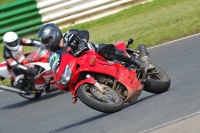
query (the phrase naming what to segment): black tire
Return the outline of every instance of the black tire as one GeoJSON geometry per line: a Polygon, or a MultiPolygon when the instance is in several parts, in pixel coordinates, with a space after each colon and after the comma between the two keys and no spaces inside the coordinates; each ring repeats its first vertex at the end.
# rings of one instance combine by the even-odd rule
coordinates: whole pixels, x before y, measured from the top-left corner
{"type": "Polygon", "coordinates": [[[42,92],[39,93],[26,95],[24,94],[18,94],[24,98],[28,99],[29,100],[35,100],[40,98],[42,93],[42,92]]]}
{"type": "Polygon", "coordinates": [[[94,85],[90,84],[84,84],[80,86],[77,90],[77,94],[79,99],[85,104],[91,108],[98,111],[108,113],[113,113],[119,111],[123,108],[123,101],[121,97],[117,92],[110,88],[109,87],[110,92],[114,95],[115,99],[114,97],[115,100],[113,104],[109,103],[104,101],[104,102],[96,96],[91,91],[91,89],[95,89],[94,85]]]}
{"type": "Polygon", "coordinates": [[[158,72],[158,74],[152,75],[147,77],[147,80],[144,86],[144,89],[142,89],[148,92],[158,94],[168,91],[169,88],[171,83],[170,80],[169,76],[160,68],[158,66],[154,65],[155,67],[156,68],[150,71],[151,72],[158,72]]]}
{"type": "MultiPolygon", "coordinates": [[[[25,98],[29,100],[35,100],[40,98],[42,94],[42,92],[39,93],[26,95],[27,94],[18,94],[21,96],[24,98],[25,98]]],[[[11,80],[11,85],[13,88],[13,82],[15,82],[11,80]]]]}

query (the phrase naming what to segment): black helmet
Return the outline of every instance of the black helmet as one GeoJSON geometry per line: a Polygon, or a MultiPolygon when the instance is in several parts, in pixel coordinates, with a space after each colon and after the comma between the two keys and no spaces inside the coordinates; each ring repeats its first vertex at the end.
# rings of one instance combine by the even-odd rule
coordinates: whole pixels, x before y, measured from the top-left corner
{"type": "Polygon", "coordinates": [[[50,51],[54,52],[59,49],[59,43],[62,37],[62,35],[61,31],[55,24],[51,23],[44,25],[43,26],[39,31],[38,36],[38,37],[43,45],[44,45],[47,50],[52,50],[50,51]]]}

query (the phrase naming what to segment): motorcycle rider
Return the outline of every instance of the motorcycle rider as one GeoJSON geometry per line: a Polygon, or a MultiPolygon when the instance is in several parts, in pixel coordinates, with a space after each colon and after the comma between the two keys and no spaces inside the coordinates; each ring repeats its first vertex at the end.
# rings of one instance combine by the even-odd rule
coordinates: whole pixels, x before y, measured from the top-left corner
{"type": "MultiPolygon", "coordinates": [[[[61,53],[60,51],[62,48],[62,52],[66,52],[66,51],[69,45],[71,49],[69,52],[76,57],[77,57],[84,51],[90,49],[87,47],[87,43],[89,40],[89,32],[86,30],[71,29],[66,32],[67,33],[62,34],[60,29],[54,24],[52,23],[48,23],[50,24],[43,25],[39,31],[38,36],[38,37],[43,45],[44,45],[46,49],[52,51],[52,53],[49,57],[49,62],[53,72],[56,73],[56,71],[59,66],[61,53]]],[[[145,62],[134,57],[125,52],[118,49],[112,44],[98,44],[96,45],[91,43],[93,49],[100,54],[100,55],[109,60],[118,60],[132,64],[139,68],[143,69],[147,66],[145,62]]]]}
{"type": "Polygon", "coordinates": [[[15,79],[13,83],[13,87],[20,88],[21,90],[25,90],[26,92],[30,91],[24,85],[24,73],[29,73],[27,74],[35,75],[36,74],[36,70],[32,68],[29,68],[23,65],[28,62],[26,59],[24,54],[24,50],[22,45],[31,46],[40,46],[40,42],[34,39],[30,39],[20,38],[18,36],[15,32],[11,31],[6,33],[3,36],[3,41],[5,44],[3,54],[3,56],[6,61],[8,69],[11,69],[15,76],[15,79]]]}

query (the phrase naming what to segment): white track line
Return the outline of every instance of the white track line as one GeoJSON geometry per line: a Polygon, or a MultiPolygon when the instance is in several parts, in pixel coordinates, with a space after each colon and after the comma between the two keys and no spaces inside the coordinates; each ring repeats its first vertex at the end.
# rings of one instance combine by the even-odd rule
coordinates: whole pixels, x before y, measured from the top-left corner
{"type": "Polygon", "coordinates": [[[186,119],[200,114],[200,111],[195,113],[179,118],[174,120],[163,124],[157,126],[143,131],[141,132],[138,133],[149,133],[151,131],[161,128],[166,126],[180,121],[186,119]]]}
{"type": "Polygon", "coordinates": [[[149,47],[149,49],[154,48],[165,45],[176,42],[182,40],[186,39],[200,35],[200,33],[196,34],[185,37],[175,40],[171,41],[161,44],[155,46],[149,47]]]}

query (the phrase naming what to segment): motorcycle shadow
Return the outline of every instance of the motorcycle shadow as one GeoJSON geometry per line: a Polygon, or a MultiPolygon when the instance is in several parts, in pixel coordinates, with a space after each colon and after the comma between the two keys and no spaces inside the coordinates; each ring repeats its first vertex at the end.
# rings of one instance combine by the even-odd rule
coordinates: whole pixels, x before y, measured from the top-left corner
{"type": "MultiPolygon", "coordinates": [[[[98,115],[97,115],[84,120],[80,121],[76,123],[71,124],[61,128],[55,130],[48,133],[54,133],[61,132],[70,128],[74,127],[87,123],[101,118],[107,116],[111,114],[107,113],[103,113],[98,115]]],[[[143,101],[147,99],[157,95],[158,94],[152,94],[148,96],[146,96],[144,97],[136,101],[136,102],[124,104],[124,107],[122,108],[126,108],[132,105],[143,101]]]]}
{"type": "MultiPolygon", "coordinates": [[[[132,103],[125,103],[123,106],[123,108],[126,108],[133,105],[137,103],[139,103],[143,101],[152,97],[158,96],[162,94],[156,94],[150,93],[145,91],[146,94],[149,94],[139,99],[132,103]]],[[[171,91],[171,90],[170,88],[167,92],[171,91]]]]}
{"type": "Polygon", "coordinates": [[[98,115],[97,115],[84,120],[80,121],[76,123],[71,124],[61,128],[55,130],[48,133],[55,133],[63,131],[73,127],[77,126],[90,122],[98,119],[109,115],[111,114],[103,113],[98,115]]]}
{"type": "Polygon", "coordinates": [[[62,91],[55,91],[55,92],[42,95],[39,99],[33,100],[29,100],[24,98],[25,100],[20,102],[9,105],[1,108],[3,110],[10,109],[19,108],[23,107],[27,105],[34,104],[41,101],[47,100],[53,98],[62,94],[64,94],[64,92],[62,91]]]}
{"type": "Polygon", "coordinates": [[[139,103],[143,101],[152,97],[156,96],[158,94],[152,94],[148,96],[146,96],[144,97],[139,99],[132,103],[125,103],[123,106],[123,108],[126,108],[133,105],[137,103],[139,103]]]}

